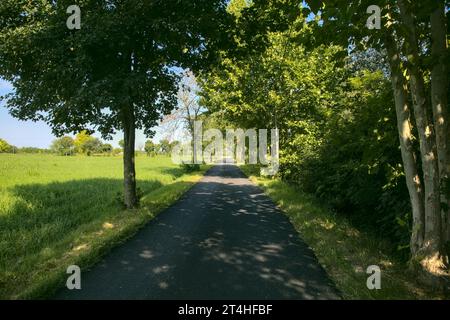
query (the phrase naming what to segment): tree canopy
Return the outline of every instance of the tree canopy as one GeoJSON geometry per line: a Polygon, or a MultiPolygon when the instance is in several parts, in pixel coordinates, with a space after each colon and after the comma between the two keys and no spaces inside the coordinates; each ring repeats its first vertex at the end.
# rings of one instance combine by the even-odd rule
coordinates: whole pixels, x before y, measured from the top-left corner
{"type": "Polygon", "coordinates": [[[79,132],[85,129],[99,131],[105,139],[118,130],[123,130],[125,135],[124,166],[125,200],[129,209],[137,205],[135,186],[134,157],[135,129],[142,129],[149,137],[153,134],[152,129],[163,114],[168,114],[176,104],[177,83],[178,79],[177,68],[203,69],[214,61],[216,48],[225,47],[229,41],[227,31],[231,21],[226,11],[226,0],[178,1],[142,1],[138,0],[112,1],[80,0],[81,20],[80,29],[69,30],[65,23],[68,17],[66,9],[73,2],[66,0],[54,2],[36,1],[30,6],[28,1],[4,0],[0,7],[0,75],[13,84],[14,91],[7,96],[7,107],[12,115],[23,120],[43,120],[51,126],[54,133],[58,135],[71,132],[79,132]]]}
{"type": "Polygon", "coordinates": [[[271,126],[280,128],[280,176],[325,199],[340,212],[347,212],[352,219],[391,238],[402,248],[409,248],[413,265],[439,278],[448,262],[450,233],[449,205],[450,147],[448,96],[448,31],[449,1],[378,1],[380,28],[369,28],[367,23],[373,3],[369,1],[330,1],[310,0],[301,4],[295,1],[236,1],[231,2],[229,9],[235,18],[237,49],[223,52],[221,65],[212,72],[202,74],[202,102],[215,117],[228,123],[254,128],[271,126]]]}

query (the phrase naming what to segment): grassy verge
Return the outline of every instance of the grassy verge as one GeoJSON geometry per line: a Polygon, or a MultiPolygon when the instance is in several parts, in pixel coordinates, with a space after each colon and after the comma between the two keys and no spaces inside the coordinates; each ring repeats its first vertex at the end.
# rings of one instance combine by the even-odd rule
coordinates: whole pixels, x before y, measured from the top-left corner
{"type": "Polygon", "coordinates": [[[262,188],[268,196],[272,198],[287,215],[301,236],[314,251],[319,261],[336,284],[345,299],[442,299],[446,297],[426,290],[416,283],[414,275],[410,274],[405,265],[386,254],[389,244],[377,239],[354,228],[342,216],[336,215],[312,197],[303,193],[299,188],[279,180],[260,177],[255,170],[255,166],[242,166],[241,168],[250,179],[262,188]],[[381,269],[381,290],[369,290],[366,285],[367,277],[366,270],[369,265],[378,265],[381,269]]]}
{"type": "Polygon", "coordinates": [[[136,161],[138,180],[138,186],[144,194],[138,210],[123,211],[117,199],[122,186],[121,157],[59,157],[48,155],[0,155],[0,299],[24,299],[50,297],[56,289],[64,284],[67,277],[66,270],[69,265],[77,265],[85,269],[97,262],[106,252],[131,236],[163,209],[172,204],[197,181],[201,178],[207,167],[202,167],[201,171],[186,174],[177,166],[172,164],[169,158],[158,157],[154,158],[138,157],[136,161]]]}

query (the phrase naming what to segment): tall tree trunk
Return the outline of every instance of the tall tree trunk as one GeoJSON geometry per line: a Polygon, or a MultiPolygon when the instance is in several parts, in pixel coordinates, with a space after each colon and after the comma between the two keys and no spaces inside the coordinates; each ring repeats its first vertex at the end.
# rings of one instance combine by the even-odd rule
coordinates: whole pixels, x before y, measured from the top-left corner
{"type": "Polygon", "coordinates": [[[123,110],[123,118],[124,140],[123,158],[124,170],[124,202],[127,209],[132,209],[137,207],[138,203],[136,192],[136,185],[135,162],[135,119],[133,107],[131,106],[126,106],[123,110]]]}
{"type": "Polygon", "coordinates": [[[419,64],[418,41],[416,35],[416,31],[414,18],[410,9],[403,0],[398,0],[402,20],[405,27],[405,44],[407,59],[407,66],[410,78],[410,86],[413,100],[414,112],[417,127],[421,156],[424,181],[425,203],[425,223],[424,244],[420,254],[416,256],[419,260],[425,269],[433,274],[438,274],[443,266],[442,247],[442,239],[439,184],[439,177],[435,136],[434,131],[428,109],[428,103],[426,98],[424,80],[419,64]]]}
{"type": "Polygon", "coordinates": [[[424,210],[424,196],[422,184],[418,171],[415,153],[413,149],[410,116],[410,108],[408,100],[408,94],[407,85],[401,69],[401,62],[397,47],[392,35],[387,34],[386,39],[386,45],[391,73],[391,80],[393,89],[400,145],[401,152],[405,176],[411,204],[413,221],[412,228],[412,233],[410,243],[411,253],[414,257],[422,247],[424,238],[425,215],[424,210]]]}
{"type": "Polygon", "coordinates": [[[431,14],[431,35],[432,43],[431,52],[433,59],[433,66],[431,70],[431,97],[436,137],[438,160],[441,190],[441,201],[447,205],[443,207],[443,232],[445,241],[450,241],[450,190],[447,189],[448,179],[450,179],[450,137],[449,114],[447,97],[448,83],[448,77],[446,64],[447,42],[446,35],[445,6],[444,1],[437,1],[437,6],[431,14]]]}

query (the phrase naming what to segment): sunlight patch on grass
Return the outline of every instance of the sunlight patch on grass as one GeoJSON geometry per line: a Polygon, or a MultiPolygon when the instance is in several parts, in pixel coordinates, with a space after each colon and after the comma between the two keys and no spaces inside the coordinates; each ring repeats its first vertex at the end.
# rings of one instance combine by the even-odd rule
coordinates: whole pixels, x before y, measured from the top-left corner
{"type": "Polygon", "coordinates": [[[103,224],[103,228],[106,229],[110,229],[114,228],[114,225],[112,223],[106,222],[104,223],[103,224]]]}

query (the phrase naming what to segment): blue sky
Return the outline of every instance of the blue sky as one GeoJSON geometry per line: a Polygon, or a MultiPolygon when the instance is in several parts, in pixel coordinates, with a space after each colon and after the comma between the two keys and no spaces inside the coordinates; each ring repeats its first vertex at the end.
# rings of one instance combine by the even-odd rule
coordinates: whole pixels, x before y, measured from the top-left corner
{"type": "MultiPolygon", "coordinates": [[[[48,148],[55,137],[52,133],[50,128],[45,122],[21,121],[12,117],[8,112],[3,102],[0,102],[0,137],[9,143],[18,147],[31,147],[48,148]]],[[[12,91],[12,87],[10,83],[0,79],[0,96],[12,91]]],[[[143,133],[144,132],[138,130],[136,134],[136,147],[142,146],[147,139],[143,133]]],[[[117,133],[110,142],[114,147],[118,147],[118,143],[123,137],[123,133],[117,133]]],[[[158,142],[161,137],[161,135],[156,128],[157,132],[153,140],[158,142]]],[[[98,134],[93,135],[100,138],[98,134]]]]}

